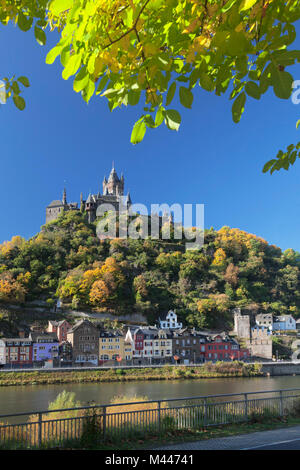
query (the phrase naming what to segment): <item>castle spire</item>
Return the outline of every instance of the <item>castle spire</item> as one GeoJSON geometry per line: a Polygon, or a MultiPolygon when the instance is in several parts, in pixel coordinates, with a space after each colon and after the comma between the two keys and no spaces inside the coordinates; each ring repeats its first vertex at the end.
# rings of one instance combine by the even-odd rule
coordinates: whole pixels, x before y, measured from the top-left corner
{"type": "Polygon", "coordinates": [[[67,203],[66,188],[64,188],[63,195],[63,197],[62,201],[63,205],[66,205],[67,203]]]}

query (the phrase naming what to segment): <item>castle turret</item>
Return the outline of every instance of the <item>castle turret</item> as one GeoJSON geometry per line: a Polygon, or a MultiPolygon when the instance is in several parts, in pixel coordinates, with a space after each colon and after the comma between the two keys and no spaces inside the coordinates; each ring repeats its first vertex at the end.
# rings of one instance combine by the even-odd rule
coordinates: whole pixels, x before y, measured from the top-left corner
{"type": "Polygon", "coordinates": [[[64,188],[62,202],[63,205],[67,205],[67,199],[66,192],[66,188],[64,188]]]}
{"type": "Polygon", "coordinates": [[[104,178],[103,185],[103,195],[112,195],[123,196],[124,192],[124,176],[122,175],[120,180],[113,165],[112,169],[109,176],[108,180],[106,182],[106,178],[104,178]]]}
{"type": "Polygon", "coordinates": [[[80,198],[80,211],[83,212],[84,212],[84,205],[83,198],[83,194],[81,191],[80,198]]]}
{"type": "Polygon", "coordinates": [[[93,195],[89,194],[88,198],[85,205],[86,206],[86,210],[88,214],[88,222],[90,223],[94,221],[96,217],[96,203],[94,199],[93,195]]]}

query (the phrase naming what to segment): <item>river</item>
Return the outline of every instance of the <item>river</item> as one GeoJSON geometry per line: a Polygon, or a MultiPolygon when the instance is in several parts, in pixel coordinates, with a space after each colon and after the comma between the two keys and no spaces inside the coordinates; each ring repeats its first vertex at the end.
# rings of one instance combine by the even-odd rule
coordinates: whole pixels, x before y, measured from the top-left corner
{"type": "Polygon", "coordinates": [[[174,380],[129,382],[125,383],[119,382],[114,383],[45,385],[10,386],[0,387],[0,415],[48,409],[48,404],[55,399],[58,394],[64,390],[75,392],[76,399],[85,404],[92,401],[98,404],[108,404],[112,397],[123,395],[130,397],[139,396],[145,396],[152,400],[218,394],[249,392],[264,390],[271,390],[291,388],[300,388],[300,376],[278,376],[276,377],[236,378],[202,379],[186,380],[174,380]]]}

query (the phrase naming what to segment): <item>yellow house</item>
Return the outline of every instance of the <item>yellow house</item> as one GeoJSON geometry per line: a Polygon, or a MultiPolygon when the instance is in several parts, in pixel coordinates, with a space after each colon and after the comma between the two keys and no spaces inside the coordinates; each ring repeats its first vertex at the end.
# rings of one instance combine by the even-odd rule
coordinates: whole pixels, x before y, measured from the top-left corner
{"type": "Polygon", "coordinates": [[[121,332],[117,330],[109,330],[105,331],[101,331],[99,339],[99,358],[100,364],[105,363],[109,361],[115,364],[124,364],[132,360],[132,346],[131,342],[125,340],[125,335],[121,332]]]}
{"type": "Polygon", "coordinates": [[[171,362],[172,354],[172,335],[169,330],[163,329],[159,329],[155,338],[153,341],[153,363],[157,362],[161,363],[167,363],[171,362]]]}

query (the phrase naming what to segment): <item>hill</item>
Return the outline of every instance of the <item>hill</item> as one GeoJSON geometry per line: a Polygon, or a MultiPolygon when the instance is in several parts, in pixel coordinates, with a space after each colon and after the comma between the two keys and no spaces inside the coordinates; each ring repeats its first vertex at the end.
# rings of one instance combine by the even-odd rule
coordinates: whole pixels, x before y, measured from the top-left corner
{"type": "Polygon", "coordinates": [[[270,311],[276,314],[291,313],[298,318],[300,311],[300,254],[291,249],[282,252],[280,248],[269,244],[261,238],[238,229],[224,227],[217,231],[211,228],[205,231],[205,242],[203,248],[197,251],[185,251],[184,241],[115,239],[99,241],[96,235],[96,224],[89,224],[83,212],[66,212],[55,221],[43,226],[39,234],[27,241],[18,235],[0,245],[0,304],[23,304],[39,299],[45,300],[50,307],[59,297],[66,306],[73,309],[86,309],[111,312],[117,315],[141,312],[152,322],[161,313],[171,308],[176,308],[180,318],[191,326],[211,328],[232,328],[232,307],[240,307],[252,311],[270,311]]]}

